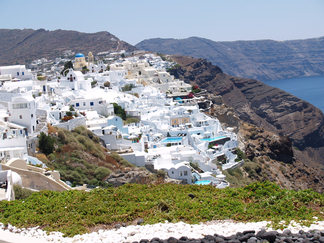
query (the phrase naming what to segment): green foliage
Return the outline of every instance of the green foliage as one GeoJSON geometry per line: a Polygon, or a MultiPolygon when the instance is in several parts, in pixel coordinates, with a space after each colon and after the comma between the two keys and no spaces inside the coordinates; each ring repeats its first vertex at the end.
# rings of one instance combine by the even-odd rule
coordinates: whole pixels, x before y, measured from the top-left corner
{"type": "Polygon", "coordinates": [[[120,164],[126,167],[134,167],[134,165],[129,162],[118,154],[119,153],[113,152],[109,154],[111,155],[110,156],[120,164]]]}
{"type": "Polygon", "coordinates": [[[243,222],[250,221],[271,221],[271,227],[280,228],[293,220],[304,225],[314,222],[314,216],[318,217],[318,220],[323,220],[324,195],[310,190],[301,191],[285,190],[270,182],[252,184],[242,188],[230,188],[220,189],[210,186],[180,185],[174,184],[146,185],[130,184],[115,188],[97,189],[87,192],[74,190],[61,192],[45,191],[38,193],[34,193],[23,201],[19,200],[10,202],[0,201],[0,222],[20,227],[30,227],[39,226],[48,231],[59,231],[68,236],[89,232],[94,226],[109,225],[120,222],[130,223],[139,218],[143,218],[145,223],[149,224],[167,221],[172,222],[183,221],[189,223],[196,223],[209,221],[230,219],[243,222]],[[195,194],[195,198],[188,197],[189,193],[195,194]]]}
{"type": "Polygon", "coordinates": [[[73,113],[71,111],[67,111],[66,114],[66,116],[71,116],[69,117],[73,116],[73,113]]]}
{"type": "Polygon", "coordinates": [[[40,151],[46,155],[51,154],[54,150],[54,140],[51,136],[47,135],[43,132],[40,133],[39,142],[39,146],[38,146],[40,151]]]}
{"type": "Polygon", "coordinates": [[[87,67],[88,66],[83,66],[81,72],[84,74],[90,71],[89,70],[87,67]]]}
{"type": "Polygon", "coordinates": [[[237,147],[235,152],[237,156],[237,158],[239,161],[244,160],[246,160],[247,159],[245,153],[241,150],[238,148],[237,147]]]}
{"type": "Polygon", "coordinates": [[[18,185],[14,185],[14,189],[15,197],[16,200],[23,199],[25,199],[29,197],[33,192],[34,191],[28,190],[30,189],[22,188],[22,187],[18,185]]]}
{"type": "Polygon", "coordinates": [[[127,84],[121,88],[123,92],[130,91],[134,88],[134,85],[132,84],[127,84]]]}
{"type": "Polygon", "coordinates": [[[46,80],[46,76],[37,75],[37,80],[42,81],[46,80]]]}
{"type": "Polygon", "coordinates": [[[69,69],[73,69],[73,65],[72,61],[68,61],[66,62],[65,62],[63,70],[61,71],[61,75],[65,76],[67,72],[69,69]]]}
{"type": "Polygon", "coordinates": [[[92,88],[96,86],[97,84],[97,80],[96,82],[95,80],[91,82],[91,86],[92,88]]]}
{"type": "Polygon", "coordinates": [[[96,179],[101,181],[107,177],[111,172],[112,171],[107,168],[103,167],[98,167],[94,172],[94,174],[96,178],[96,179]]]}
{"type": "Polygon", "coordinates": [[[112,103],[114,108],[114,111],[115,115],[119,116],[120,117],[124,120],[126,120],[127,116],[126,118],[126,113],[124,109],[116,103],[112,103]]]}
{"type": "Polygon", "coordinates": [[[200,169],[200,168],[198,164],[199,163],[196,163],[190,162],[190,166],[194,169],[200,173],[204,172],[200,169]]]}
{"type": "Polygon", "coordinates": [[[73,186],[86,184],[90,186],[101,186],[105,187],[109,184],[103,181],[111,172],[112,169],[118,168],[133,167],[116,153],[112,156],[108,155],[101,143],[100,139],[90,131],[81,126],[76,128],[72,131],[68,131],[63,129],[56,129],[55,134],[52,138],[55,142],[56,151],[47,156],[47,160],[43,160],[49,168],[55,169],[60,172],[62,180],[71,182],[73,186]]]}
{"type": "Polygon", "coordinates": [[[135,117],[127,117],[124,123],[126,124],[135,123],[139,123],[140,121],[140,119],[135,117]]]}

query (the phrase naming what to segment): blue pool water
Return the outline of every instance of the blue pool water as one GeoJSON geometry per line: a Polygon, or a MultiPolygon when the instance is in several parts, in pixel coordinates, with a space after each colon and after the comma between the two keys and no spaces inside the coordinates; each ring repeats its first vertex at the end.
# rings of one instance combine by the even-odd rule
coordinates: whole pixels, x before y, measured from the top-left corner
{"type": "Polygon", "coordinates": [[[212,182],[209,180],[200,180],[202,181],[197,181],[193,184],[200,185],[208,185],[212,182]]]}
{"type": "Polygon", "coordinates": [[[324,112],[324,76],[320,76],[316,77],[310,77],[296,78],[280,80],[264,81],[264,83],[269,85],[273,87],[279,88],[300,98],[312,104],[320,109],[324,112]]]}
{"type": "Polygon", "coordinates": [[[226,138],[225,136],[219,136],[219,137],[205,138],[201,139],[201,141],[206,141],[210,142],[220,140],[226,138]]]}
{"type": "Polygon", "coordinates": [[[46,168],[47,166],[42,162],[35,157],[29,156],[28,157],[28,162],[33,165],[40,165],[43,167],[41,168],[46,168]]]}
{"type": "Polygon", "coordinates": [[[182,137],[168,137],[164,139],[163,138],[162,143],[167,143],[178,142],[182,141],[182,137]]]}

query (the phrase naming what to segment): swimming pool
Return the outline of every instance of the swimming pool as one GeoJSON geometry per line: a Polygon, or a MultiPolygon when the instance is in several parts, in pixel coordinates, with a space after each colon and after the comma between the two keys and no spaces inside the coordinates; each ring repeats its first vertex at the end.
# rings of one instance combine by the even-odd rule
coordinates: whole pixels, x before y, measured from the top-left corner
{"type": "Polygon", "coordinates": [[[165,143],[170,143],[181,142],[182,141],[182,137],[168,137],[164,139],[160,142],[165,143]]]}
{"type": "Polygon", "coordinates": [[[219,136],[219,137],[205,138],[201,139],[201,141],[206,141],[211,142],[219,140],[226,138],[228,137],[225,136],[219,136]]]}
{"type": "Polygon", "coordinates": [[[47,168],[47,166],[42,162],[35,157],[29,156],[28,157],[28,162],[31,164],[36,166],[37,165],[41,165],[43,169],[44,168],[47,168]]]}
{"type": "Polygon", "coordinates": [[[200,185],[207,185],[211,184],[211,181],[209,180],[200,180],[202,181],[197,181],[193,184],[200,185]]]}

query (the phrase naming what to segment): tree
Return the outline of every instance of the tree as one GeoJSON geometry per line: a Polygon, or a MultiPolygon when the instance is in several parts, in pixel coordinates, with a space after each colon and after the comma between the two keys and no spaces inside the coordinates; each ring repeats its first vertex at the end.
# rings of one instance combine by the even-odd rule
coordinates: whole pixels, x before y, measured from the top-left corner
{"type": "Polygon", "coordinates": [[[39,142],[39,150],[46,155],[47,155],[51,154],[54,150],[54,140],[51,136],[47,135],[43,132],[40,133],[39,142]]]}
{"type": "Polygon", "coordinates": [[[65,76],[66,75],[66,71],[70,69],[73,69],[73,65],[72,61],[69,61],[65,62],[63,70],[61,71],[61,75],[65,76]]]}
{"type": "Polygon", "coordinates": [[[86,67],[88,66],[83,66],[81,72],[84,74],[88,72],[90,70],[86,67]]]}
{"type": "Polygon", "coordinates": [[[124,120],[126,120],[126,113],[124,109],[116,103],[113,103],[114,109],[114,113],[118,116],[122,118],[124,120]]]}

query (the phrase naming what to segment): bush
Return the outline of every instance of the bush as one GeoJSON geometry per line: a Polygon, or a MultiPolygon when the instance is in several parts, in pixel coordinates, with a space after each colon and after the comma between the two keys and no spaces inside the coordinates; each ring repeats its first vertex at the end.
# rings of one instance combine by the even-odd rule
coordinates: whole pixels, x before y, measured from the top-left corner
{"type": "Polygon", "coordinates": [[[116,115],[120,117],[124,120],[126,120],[126,113],[124,109],[116,103],[113,103],[114,111],[115,115],[116,115]]]}
{"type": "Polygon", "coordinates": [[[107,168],[103,167],[100,167],[96,168],[96,169],[94,173],[97,180],[101,181],[106,178],[110,173],[111,175],[111,171],[107,168]]]}
{"type": "Polygon", "coordinates": [[[29,197],[33,192],[34,194],[34,192],[28,189],[22,187],[18,185],[14,185],[14,187],[15,199],[19,200],[20,199],[25,199],[29,197]]]}
{"type": "Polygon", "coordinates": [[[39,142],[39,150],[46,155],[47,155],[51,154],[54,150],[54,140],[51,136],[47,135],[43,132],[40,133],[39,142]]]}
{"type": "Polygon", "coordinates": [[[110,87],[110,83],[111,82],[108,81],[104,82],[104,87],[110,87]]]}
{"type": "Polygon", "coordinates": [[[97,85],[97,81],[93,81],[92,80],[91,85],[92,88],[96,86],[97,85]]]}
{"type": "MultiPolygon", "coordinates": [[[[0,222],[26,228],[38,226],[47,231],[61,231],[66,237],[89,232],[103,225],[112,225],[122,222],[130,224],[139,218],[143,218],[146,224],[153,224],[167,221],[176,223],[180,221],[193,224],[215,220],[222,220],[229,219],[240,222],[252,222],[269,221],[271,227],[277,229],[288,225],[291,221],[305,225],[318,221],[324,220],[323,210],[324,200],[324,195],[310,190],[297,191],[281,189],[278,185],[268,182],[254,183],[248,186],[240,188],[226,188],[221,190],[211,186],[184,185],[170,184],[146,185],[130,184],[115,188],[111,187],[107,189],[96,189],[89,192],[73,190],[61,192],[45,191],[34,193],[23,201],[19,200],[9,202],[0,200],[0,222]],[[191,198],[187,194],[194,194],[196,198],[191,198]]],[[[99,182],[94,179],[88,182],[94,184],[99,182]]]]}
{"type": "Polygon", "coordinates": [[[129,91],[133,90],[131,89],[134,88],[134,85],[132,84],[127,84],[121,88],[123,92],[129,91]]]}

